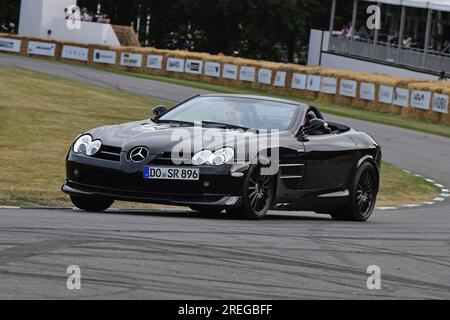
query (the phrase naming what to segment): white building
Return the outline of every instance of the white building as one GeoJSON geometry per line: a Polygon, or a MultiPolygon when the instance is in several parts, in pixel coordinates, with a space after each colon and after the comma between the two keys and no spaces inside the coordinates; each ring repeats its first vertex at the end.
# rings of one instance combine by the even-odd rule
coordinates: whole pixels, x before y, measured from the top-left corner
{"type": "Polygon", "coordinates": [[[77,0],[21,0],[19,27],[18,33],[22,36],[41,38],[93,44],[120,46],[121,44],[112,25],[99,23],[79,21],[79,28],[74,28],[69,26],[66,19],[65,9],[76,6],[77,0]]]}

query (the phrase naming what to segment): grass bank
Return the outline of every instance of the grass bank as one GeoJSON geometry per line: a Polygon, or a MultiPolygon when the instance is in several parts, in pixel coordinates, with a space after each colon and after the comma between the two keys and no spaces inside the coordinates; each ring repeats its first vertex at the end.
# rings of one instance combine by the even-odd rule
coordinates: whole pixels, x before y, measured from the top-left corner
{"type": "MultiPolygon", "coordinates": [[[[160,102],[143,97],[32,72],[0,66],[0,205],[19,205],[66,206],[70,205],[67,197],[59,191],[65,177],[65,157],[69,146],[77,135],[91,128],[108,124],[116,124],[150,117],[152,107],[160,102]]],[[[431,184],[421,179],[408,174],[388,164],[382,166],[382,185],[378,205],[393,205],[428,200],[438,194],[438,190],[431,184]]]]}

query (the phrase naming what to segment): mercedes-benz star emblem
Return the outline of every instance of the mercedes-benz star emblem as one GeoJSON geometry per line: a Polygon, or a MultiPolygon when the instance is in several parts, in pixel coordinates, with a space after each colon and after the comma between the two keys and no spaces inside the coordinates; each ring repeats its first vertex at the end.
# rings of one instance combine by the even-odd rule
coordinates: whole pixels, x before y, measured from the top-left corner
{"type": "Polygon", "coordinates": [[[133,149],[132,150],[130,153],[130,160],[134,163],[139,163],[145,160],[147,157],[149,153],[149,150],[145,147],[137,147],[133,149]]]}

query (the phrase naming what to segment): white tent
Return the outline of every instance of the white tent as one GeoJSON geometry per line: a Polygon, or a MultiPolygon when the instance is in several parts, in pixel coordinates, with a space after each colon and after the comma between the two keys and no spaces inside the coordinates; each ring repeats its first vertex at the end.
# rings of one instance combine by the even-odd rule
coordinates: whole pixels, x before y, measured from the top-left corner
{"type": "Polygon", "coordinates": [[[364,0],[366,1],[382,3],[387,4],[403,6],[408,7],[422,8],[435,10],[439,11],[443,11],[450,12],[450,0],[364,0]]]}

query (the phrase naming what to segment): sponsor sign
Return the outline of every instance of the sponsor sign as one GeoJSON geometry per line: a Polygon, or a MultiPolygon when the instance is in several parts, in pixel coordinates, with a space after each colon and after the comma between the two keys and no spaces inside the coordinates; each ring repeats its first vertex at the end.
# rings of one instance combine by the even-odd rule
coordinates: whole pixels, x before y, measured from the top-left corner
{"type": "Polygon", "coordinates": [[[123,52],[121,56],[121,64],[122,66],[135,67],[141,67],[142,65],[142,54],[138,54],[132,53],[123,52]]]}
{"type": "Polygon", "coordinates": [[[262,68],[258,70],[258,82],[264,84],[271,84],[272,72],[272,70],[268,69],[264,69],[262,68]]]}
{"type": "Polygon", "coordinates": [[[13,52],[20,52],[21,44],[21,40],[5,38],[0,38],[0,51],[13,52]]]}
{"type": "Polygon", "coordinates": [[[255,80],[255,75],[256,71],[254,67],[242,66],[240,68],[240,80],[243,81],[254,82],[255,80]]]}
{"type": "Polygon", "coordinates": [[[28,44],[28,51],[27,49],[28,54],[40,55],[47,56],[55,56],[55,53],[56,45],[52,43],[30,41],[28,44]]]}
{"type": "Polygon", "coordinates": [[[187,59],[186,62],[185,67],[185,71],[186,73],[197,74],[202,74],[203,62],[204,61],[198,60],[187,59]]]}
{"type": "Polygon", "coordinates": [[[95,63],[114,64],[115,64],[116,60],[116,52],[114,51],[105,50],[95,49],[94,52],[93,56],[93,60],[95,63]]]}
{"type": "Polygon", "coordinates": [[[205,75],[215,77],[220,77],[221,68],[221,64],[216,62],[207,61],[206,63],[205,61],[205,72],[204,70],[205,75]]]}
{"type": "Polygon", "coordinates": [[[224,64],[223,73],[223,78],[231,79],[236,80],[237,78],[237,72],[238,68],[236,65],[230,64],[224,64]]]}
{"type": "Polygon", "coordinates": [[[448,95],[438,94],[435,93],[433,96],[432,103],[432,110],[436,112],[448,114],[448,107],[449,97],[448,95]]]}
{"type": "Polygon", "coordinates": [[[336,78],[328,77],[323,77],[321,80],[321,92],[329,94],[336,94],[337,90],[337,80],[336,78]]]}
{"type": "Polygon", "coordinates": [[[84,48],[72,46],[66,46],[66,44],[63,48],[61,55],[62,58],[70,59],[74,60],[83,61],[87,61],[88,59],[88,52],[89,52],[87,48],[84,48]]]}
{"type": "Polygon", "coordinates": [[[411,105],[415,108],[426,110],[429,110],[431,97],[431,92],[425,91],[414,90],[411,94],[411,105]]]}
{"type": "Polygon", "coordinates": [[[292,78],[291,88],[305,90],[306,88],[307,78],[307,74],[293,73],[292,78]]]}
{"type": "Polygon", "coordinates": [[[184,59],[180,58],[173,58],[169,57],[167,60],[166,70],[168,71],[177,72],[184,72],[184,67],[185,63],[184,59]]]}
{"type": "Polygon", "coordinates": [[[156,69],[161,69],[162,67],[163,56],[159,55],[148,55],[147,58],[147,68],[156,69]]]}
{"type": "Polygon", "coordinates": [[[360,98],[366,100],[372,101],[375,100],[375,84],[362,82],[360,85],[360,98]]]}
{"type": "Polygon", "coordinates": [[[277,71],[275,76],[274,85],[275,86],[280,87],[284,87],[286,82],[286,77],[287,73],[284,71],[277,71]]]}
{"type": "Polygon", "coordinates": [[[379,90],[379,98],[378,100],[383,103],[390,104],[392,103],[393,97],[394,88],[390,86],[380,85],[379,90]]]}
{"type": "Polygon", "coordinates": [[[396,88],[394,92],[393,103],[395,105],[404,107],[408,107],[409,103],[409,90],[404,88],[396,88]]]}
{"type": "Polygon", "coordinates": [[[312,91],[316,91],[316,92],[320,91],[321,83],[321,76],[317,75],[308,75],[307,80],[307,90],[312,91]]]}
{"type": "Polygon", "coordinates": [[[357,82],[353,80],[340,79],[340,95],[343,96],[352,97],[356,97],[357,87],[357,82]]]}

